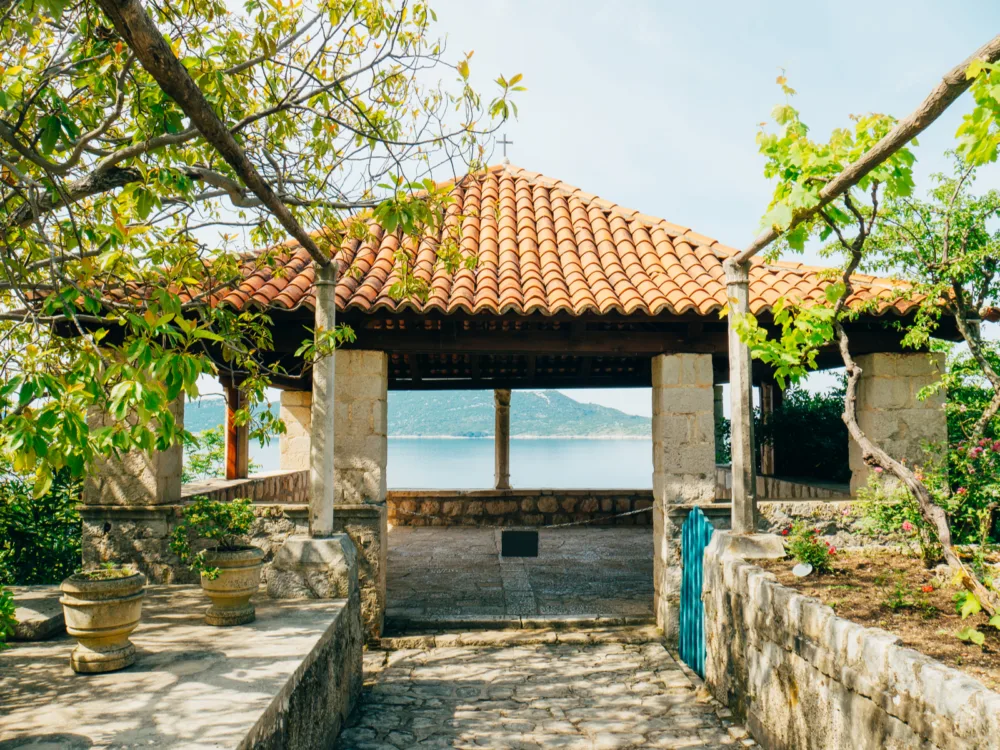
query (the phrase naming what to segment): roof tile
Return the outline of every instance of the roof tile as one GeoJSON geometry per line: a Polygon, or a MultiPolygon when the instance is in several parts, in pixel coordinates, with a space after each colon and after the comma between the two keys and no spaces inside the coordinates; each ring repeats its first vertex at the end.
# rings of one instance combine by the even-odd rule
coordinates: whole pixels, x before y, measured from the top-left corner
{"type": "MultiPolygon", "coordinates": [[[[546,314],[620,311],[629,314],[714,314],[727,303],[722,261],[737,251],[691,229],[620,206],[562,182],[510,165],[499,165],[454,182],[443,228],[417,242],[408,239],[402,243],[413,275],[430,286],[426,300],[394,301],[388,291],[400,277],[400,237],[370,223],[372,238],[366,241],[351,240],[337,255],[345,271],[338,282],[336,293],[338,309],[364,311],[413,309],[419,312],[541,313],[546,314]],[[475,258],[474,267],[448,270],[437,261],[436,250],[446,231],[456,232],[462,259],[475,258]]],[[[312,263],[307,253],[292,242],[273,263],[261,262],[259,254],[247,254],[239,287],[216,296],[219,302],[240,309],[247,307],[314,308],[312,263]]],[[[807,302],[820,301],[830,280],[824,269],[796,263],[754,261],[751,271],[751,312],[765,312],[781,297],[807,302]]],[[[919,301],[901,298],[902,283],[857,274],[852,302],[880,297],[879,312],[910,313],[919,301]]]]}

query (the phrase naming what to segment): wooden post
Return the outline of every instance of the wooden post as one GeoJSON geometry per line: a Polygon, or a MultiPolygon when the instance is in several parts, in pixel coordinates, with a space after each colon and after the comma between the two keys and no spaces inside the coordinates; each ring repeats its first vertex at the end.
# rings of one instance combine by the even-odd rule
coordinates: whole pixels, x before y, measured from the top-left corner
{"type": "MultiPolygon", "coordinates": [[[[762,422],[766,424],[772,419],[774,411],[781,405],[781,392],[773,378],[767,378],[761,382],[760,388],[761,398],[761,412],[762,422]]],[[[775,472],[775,455],[773,442],[761,446],[761,474],[767,476],[773,476],[775,472]]]]}
{"type": "Polygon", "coordinates": [[[229,480],[247,478],[249,469],[249,425],[236,426],[234,418],[235,413],[244,406],[242,393],[237,386],[227,385],[225,389],[227,406],[226,410],[225,431],[226,460],[225,469],[225,478],[229,480]]]}
{"type": "Polygon", "coordinates": [[[731,414],[732,492],[732,529],[734,533],[749,534],[756,532],[757,504],[753,430],[751,360],[749,347],[739,339],[736,325],[741,316],[749,313],[749,263],[737,265],[728,260],[724,265],[726,276],[729,305],[728,323],[729,331],[729,355],[731,414]]]}
{"type": "MultiPolygon", "coordinates": [[[[312,388],[310,442],[310,505],[309,528],[311,537],[330,537],[333,533],[335,485],[334,443],[335,415],[335,356],[331,354],[315,361],[312,370],[312,388]]],[[[336,264],[332,262],[325,266],[314,264],[315,274],[315,336],[334,329],[336,306],[336,264]]]]}
{"type": "Polygon", "coordinates": [[[494,389],[495,411],[495,489],[510,489],[509,445],[510,435],[510,407],[511,391],[507,389],[494,389]]]}

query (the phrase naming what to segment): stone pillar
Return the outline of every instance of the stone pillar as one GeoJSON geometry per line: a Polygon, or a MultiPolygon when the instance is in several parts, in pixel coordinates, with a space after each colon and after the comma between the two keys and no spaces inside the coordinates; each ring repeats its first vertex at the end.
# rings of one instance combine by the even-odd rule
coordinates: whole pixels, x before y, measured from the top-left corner
{"type": "MultiPolygon", "coordinates": [[[[947,425],[944,407],[946,397],[940,392],[922,401],[917,398],[922,388],[938,381],[945,370],[945,357],[943,353],[878,353],[856,356],[856,362],[863,370],[858,389],[857,414],[861,430],[895,459],[905,459],[910,466],[924,463],[928,457],[923,448],[925,443],[945,443],[947,439],[947,425]]],[[[849,458],[852,471],[851,494],[867,484],[869,469],[863,464],[860,447],[851,439],[849,449],[849,458]]]]}
{"type": "MultiPolygon", "coordinates": [[[[155,451],[151,454],[138,450],[129,451],[120,458],[98,459],[85,479],[82,501],[85,506],[118,506],[141,507],[160,505],[174,505],[180,503],[183,465],[183,448],[179,441],[166,451],[155,451]]],[[[114,420],[102,411],[92,410],[88,416],[88,423],[91,430],[110,425],[114,420]]],[[[183,429],[184,417],[184,400],[183,395],[170,405],[170,410],[178,426],[183,429]]]]}
{"type": "MultiPolygon", "coordinates": [[[[335,371],[336,355],[331,355],[315,360],[312,370],[312,403],[310,457],[310,535],[318,538],[327,537],[333,533],[335,482],[334,454],[335,436],[335,371]]],[[[335,294],[337,265],[331,262],[321,267],[315,265],[315,333],[317,337],[335,328],[336,299],[335,294]]]]}
{"type": "Polygon", "coordinates": [[[653,432],[654,554],[654,606],[658,624],[669,644],[676,644],[678,631],[678,613],[681,575],[680,548],[680,527],[670,517],[671,506],[713,503],[715,492],[715,453],[713,373],[711,354],[677,354],[655,356],[652,363],[653,432]]]}
{"type": "Polygon", "coordinates": [[[279,436],[280,470],[308,470],[310,458],[311,411],[312,395],[311,391],[282,391],[280,397],[280,417],[285,424],[286,432],[279,436]]]}
{"type": "Polygon", "coordinates": [[[751,358],[748,346],[740,340],[735,325],[742,315],[749,314],[749,264],[735,265],[728,261],[724,265],[727,284],[727,296],[729,300],[728,330],[731,413],[732,495],[732,529],[734,533],[753,533],[756,527],[757,509],[756,464],[754,452],[752,380],[751,358]]]}
{"type": "MultiPolygon", "coordinates": [[[[132,564],[154,583],[174,583],[187,572],[168,548],[169,534],[181,503],[183,447],[179,443],[164,451],[155,451],[151,454],[140,450],[132,450],[118,458],[98,459],[85,477],[80,512],[82,520],[81,547],[83,565],[89,568],[108,562],[132,564]]],[[[88,413],[88,423],[91,430],[112,424],[113,419],[97,409],[88,413]]],[[[182,396],[170,405],[170,409],[178,426],[183,427],[184,401],[182,396]]]]}
{"type": "Polygon", "coordinates": [[[369,503],[384,504],[386,499],[388,355],[383,351],[351,350],[337,351],[338,383],[336,414],[337,431],[335,443],[336,489],[336,503],[369,503]]]}
{"type": "Polygon", "coordinates": [[[510,407],[511,391],[507,389],[494,389],[495,413],[495,489],[510,489],[509,443],[510,439],[510,407]]]}

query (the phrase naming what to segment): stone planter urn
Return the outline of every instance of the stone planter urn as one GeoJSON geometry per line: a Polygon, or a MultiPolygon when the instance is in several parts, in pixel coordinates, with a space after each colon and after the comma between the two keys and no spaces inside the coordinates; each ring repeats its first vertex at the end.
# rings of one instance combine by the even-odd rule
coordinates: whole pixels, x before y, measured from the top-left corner
{"type": "Polygon", "coordinates": [[[71,668],[78,673],[102,673],[124,669],[135,662],[135,647],[128,638],[139,623],[146,579],[140,572],[114,576],[114,571],[75,574],[63,581],[60,588],[63,594],[60,599],[63,609],[67,633],[78,641],[70,657],[71,668]]]}
{"type": "Polygon", "coordinates": [[[255,610],[250,598],[259,590],[264,551],[256,547],[248,546],[234,550],[222,550],[214,549],[206,551],[204,562],[206,569],[218,569],[218,575],[213,578],[202,571],[201,586],[213,603],[204,616],[206,623],[215,626],[232,626],[252,622],[255,618],[255,610]]]}

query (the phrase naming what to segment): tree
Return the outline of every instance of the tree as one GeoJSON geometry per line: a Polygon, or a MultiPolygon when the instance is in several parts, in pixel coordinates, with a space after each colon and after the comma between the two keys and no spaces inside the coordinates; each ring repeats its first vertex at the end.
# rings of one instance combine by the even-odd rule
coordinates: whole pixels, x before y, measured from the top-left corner
{"type": "MultiPolygon", "coordinates": [[[[266,313],[236,313],[215,303],[248,265],[274,269],[289,234],[324,264],[342,243],[370,238],[376,219],[386,231],[413,236],[438,228],[449,197],[429,179],[445,171],[459,175],[482,164],[490,134],[516,109],[509,96],[520,89],[520,76],[497,79],[498,95],[486,105],[469,83],[471,52],[447,63],[445,45],[433,35],[435,15],[425,3],[382,0],[314,0],[306,4],[248,0],[239,11],[218,0],[143,5],[137,0],[0,0],[0,439],[19,470],[36,472],[36,494],[44,495],[53,474],[65,466],[78,476],[95,456],[134,449],[164,449],[182,437],[168,404],[182,394],[196,395],[196,380],[202,374],[221,374],[238,383],[248,398],[236,421],[247,423],[273,377],[306,377],[307,372],[274,363],[266,313]],[[113,416],[110,424],[91,430],[85,415],[96,406],[113,416]],[[454,92],[433,80],[443,72],[455,76],[454,92]],[[270,248],[250,257],[246,248],[270,248]]],[[[446,265],[461,262],[456,242],[442,234],[437,256],[446,265]]],[[[306,347],[306,354],[326,353],[350,331],[338,330],[306,347]]],[[[422,294],[419,283],[404,272],[397,294],[422,294]]],[[[268,410],[259,410],[255,431],[275,429],[268,410]]]]}
{"type": "MultiPolygon", "coordinates": [[[[829,184],[850,165],[862,159],[897,125],[892,118],[877,114],[855,117],[852,129],[837,129],[826,143],[811,140],[798,112],[787,103],[774,110],[779,133],[762,132],[757,141],[767,160],[764,174],[776,180],[775,192],[763,223],[789,225],[795,210],[817,205],[772,252],[785,248],[800,249],[810,237],[830,242],[826,251],[844,258],[836,282],[828,286],[826,304],[805,307],[782,299],[773,307],[775,322],[781,329],[781,339],[771,339],[752,317],[743,315],[737,325],[755,356],[773,365],[779,378],[799,379],[814,364],[818,348],[834,340],[848,373],[843,419],[866,464],[887,470],[913,495],[927,523],[935,529],[948,563],[958,571],[963,583],[990,611],[997,611],[996,595],[966,569],[953,546],[949,518],[921,473],[888,454],[862,431],[857,419],[857,391],[862,372],[852,355],[843,322],[865,308],[856,301],[851,305],[853,273],[863,266],[901,274],[911,283],[900,286],[899,293],[920,301],[919,314],[904,343],[924,345],[944,311],[954,316],[960,333],[993,385],[1000,404],[1000,383],[982,352],[978,320],[1000,296],[996,276],[996,241],[984,224],[991,212],[992,196],[979,201],[959,201],[960,192],[975,164],[995,159],[999,141],[995,135],[1000,68],[978,61],[969,71],[977,106],[962,126],[960,151],[971,161],[954,183],[942,185],[934,196],[938,210],[927,212],[911,200],[913,154],[901,147],[840,195],[820,206],[819,186],[829,184]],[[978,124],[974,135],[970,136],[969,122],[978,124]]],[[[997,415],[991,403],[973,430],[978,436],[997,415]]],[[[782,79],[778,79],[788,98],[795,94],[782,79]]]]}

